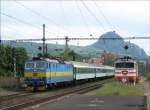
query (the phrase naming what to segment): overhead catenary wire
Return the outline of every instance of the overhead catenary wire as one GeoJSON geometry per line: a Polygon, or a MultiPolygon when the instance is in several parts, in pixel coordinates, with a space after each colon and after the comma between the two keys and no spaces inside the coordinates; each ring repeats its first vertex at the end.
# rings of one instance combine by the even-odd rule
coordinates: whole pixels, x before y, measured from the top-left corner
{"type": "MultiPolygon", "coordinates": [[[[66,16],[64,10],[63,5],[60,0],[59,2],[58,0],[59,7],[61,11],[61,14],[63,19],[61,20],[65,23],[63,24],[66,24],[66,26],[62,25],[62,28],[63,26],[65,30],[67,28],[67,24],[69,24],[69,21],[66,16]]],[[[68,32],[72,33],[69,28],[68,32]]]]}
{"type": "Polygon", "coordinates": [[[34,25],[25,21],[24,21],[13,16],[3,12],[0,12],[1,14],[15,20],[24,24],[29,25],[37,29],[41,29],[41,28],[34,25]]]}
{"type": "MultiPolygon", "coordinates": [[[[150,30],[148,31],[141,32],[139,33],[132,36],[134,36],[143,35],[141,34],[149,33],[150,34],[150,30]]],[[[150,36],[150,35],[149,35],[149,36],[150,36]]]]}
{"type": "Polygon", "coordinates": [[[89,27],[88,23],[87,23],[83,13],[78,3],[77,4],[78,1],[77,0],[75,1],[76,5],[77,9],[78,9],[81,16],[81,18],[83,22],[83,23],[87,29],[88,32],[91,33],[90,27],[89,27]]]}
{"type": "Polygon", "coordinates": [[[61,14],[63,19],[65,22],[65,24],[69,24],[68,18],[66,17],[63,6],[62,2],[59,1],[60,11],[61,9],[62,14],[61,14]]]}
{"type": "MultiPolygon", "coordinates": [[[[28,36],[32,36],[33,33],[32,33],[25,31],[14,28],[7,25],[7,27],[5,24],[5,28],[11,30],[15,31],[20,34],[25,34],[25,37],[27,35],[28,36]]],[[[3,28],[3,27],[2,26],[2,28],[3,28]]],[[[38,36],[38,35],[37,34],[37,36],[38,36]]]]}
{"type": "MultiPolygon", "coordinates": [[[[63,27],[65,26],[56,22],[50,18],[44,15],[43,15],[40,13],[34,10],[23,4],[22,3],[15,0],[14,0],[17,4],[23,7],[29,11],[44,19],[50,23],[54,24],[57,28],[59,27],[60,28],[67,32],[73,33],[69,30],[65,28],[67,27],[63,27]]],[[[75,32],[75,34],[76,34],[76,33],[75,32]]]]}
{"type": "Polygon", "coordinates": [[[56,24],[54,25],[60,26],[60,24],[58,24],[54,21],[51,19],[45,16],[44,16],[36,11],[28,7],[20,2],[19,2],[16,0],[14,0],[15,2],[26,9],[35,14],[38,15],[38,16],[43,18],[51,23],[56,24]]]}
{"type": "MultiPolygon", "coordinates": [[[[45,16],[44,16],[36,11],[28,7],[20,2],[16,0],[14,0],[16,3],[24,8],[29,11],[40,17],[41,17],[47,21],[58,26],[59,24],[56,23],[56,22],[49,18],[45,16]]],[[[52,32],[50,31],[49,31],[50,33],[52,32]]]]}
{"type": "MultiPolygon", "coordinates": [[[[43,28],[36,25],[25,21],[11,15],[4,12],[0,12],[0,14],[14,20],[23,24],[30,25],[32,27],[37,28],[35,29],[41,30],[43,28]]],[[[48,31],[50,35],[51,34],[56,35],[56,34],[48,31]]]]}
{"type": "Polygon", "coordinates": [[[101,7],[99,7],[101,6],[97,4],[96,1],[93,1],[95,5],[98,10],[98,12],[102,15],[105,20],[107,24],[110,28],[110,29],[115,30],[117,30],[119,33],[118,29],[115,29],[117,28],[113,25],[112,24],[108,19],[103,12],[101,7]]]}
{"type": "Polygon", "coordinates": [[[95,17],[95,19],[99,24],[100,27],[105,31],[104,25],[102,23],[99,19],[90,9],[86,4],[86,2],[85,4],[83,0],[81,0],[81,1],[83,5],[87,10],[93,17],[94,19],[95,17]]]}
{"type": "MultiPolygon", "coordinates": [[[[85,38],[77,37],[79,38],[75,37],[77,38],[68,38],[68,40],[121,40],[125,39],[129,40],[140,39],[150,39],[150,37],[131,37],[117,38],[94,38],[88,37],[90,38],[85,38]]],[[[31,41],[42,41],[42,37],[41,39],[22,39],[8,40],[2,40],[5,41],[10,41],[21,42],[26,41],[24,42],[31,41]]],[[[47,38],[44,40],[66,40],[66,38],[47,38]]]]}

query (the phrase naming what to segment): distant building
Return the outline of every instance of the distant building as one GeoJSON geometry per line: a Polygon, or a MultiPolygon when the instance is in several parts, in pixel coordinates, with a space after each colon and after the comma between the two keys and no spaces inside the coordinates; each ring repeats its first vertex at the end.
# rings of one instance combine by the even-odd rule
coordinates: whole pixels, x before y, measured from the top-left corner
{"type": "Polygon", "coordinates": [[[114,56],[112,57],[116,58],[114,54],[113,53],[104,51],[99,57],[95,58],[91,58],[88,60],[88,64],[89,63],[91,64],[102,65],[105,59],[109,56],[114,56]]]}
{"type": "Polygon", "coordinates": [[[102,64],[102,60],[99,56],[98,58],[92,58],[88,60],[88,63],[92,64],[101,65],[102,64]]]}

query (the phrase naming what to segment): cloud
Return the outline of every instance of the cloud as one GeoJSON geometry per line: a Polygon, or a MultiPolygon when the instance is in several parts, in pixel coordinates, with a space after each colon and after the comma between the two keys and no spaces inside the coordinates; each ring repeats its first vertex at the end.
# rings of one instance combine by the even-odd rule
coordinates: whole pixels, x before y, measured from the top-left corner
{"type": "MultiPolygon", "coordinates": [[[[81,1],[61,1],[63,2],[53,1],[18,1],[21,3],[40,13],[41,15],[45,16],[50,19],[48,21],[42,17],[35,14],[19,5],[13,1],[2,1],[2,12],[5,12],[22,20],[38,26],[37,27],[41,28],[41,29],[37,29],[31,26],[20,23],[12,19],[2,16],[2,31],[3,39],[34,38],[42,38],[42,24],[46,24],[46,37],[62,37],[66,36],[73,37],[91,37],[90,34],[92,34],[92,37],[97,37],[104,33],[108,31],[112,31],[103,16],[95,6],[93,1],[84,1],[90,9],[104,26],[100,25],[95,19],[87,10],[83,5],[81,1]],[[80,11],[76,6],[76,2],[81,9],[82,12],[88,27],[86,25],[83,21],[80,11]],[[59,25],[55,25],[52,21],[56,22],[59,25]]],[[[150,22],[150,16],[149,1],[95,1],[100,7],[100,9],[115,28],[112,30],[116,30],[122,37],[130,37],[139,33],[149,30],[150,22]]],[[[87,45],[91,44],[96,41],[70,41],[69,44],[82,45],[87,45]]],[[[141,42],[139,41],[134,42],[139,45],[143,48],[148,52],[149,50],[148,46],[144,46],[145,43],[150,44],[146,41],[141,42]]],[[[60,44],[64,44],[64,41],[59,41],[60,44]]],[[[51,43],[56,43],[56,41],[51,41],[51,43]]],[[[150,34],[146,35],[147,36],[150,34]]]]}

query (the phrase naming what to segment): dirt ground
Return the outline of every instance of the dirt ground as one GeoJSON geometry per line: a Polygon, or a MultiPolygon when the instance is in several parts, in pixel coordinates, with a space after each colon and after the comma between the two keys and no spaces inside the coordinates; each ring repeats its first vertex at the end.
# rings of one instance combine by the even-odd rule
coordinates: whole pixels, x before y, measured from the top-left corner
{"type": "Polygon", "coordinates": [[[145,93],[143,94],[146,96],[150,96],[150,77],[140,77],[139,84],[140,86],[141,84],[144,88],[145,93]]]}

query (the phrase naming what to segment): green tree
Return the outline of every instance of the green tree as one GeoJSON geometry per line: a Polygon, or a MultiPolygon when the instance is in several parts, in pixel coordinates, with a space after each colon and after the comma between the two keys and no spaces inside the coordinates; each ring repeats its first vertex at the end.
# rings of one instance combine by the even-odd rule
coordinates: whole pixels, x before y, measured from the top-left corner
{"type": "Polygon", "coordinates": [[[16,59],[16,68],[17,72],[21,74],[22,77],[24,69],[24,64],[28,57],[27,58],[27,53],[25,49],[23,48],[15,48],[15,51],[13,51],[13,48],[9,46],[6,46],[0,45],[0,56],[1,54],[0,61],[0,76],[14,76],[14,68],[13,70],[14,66],[14,56],[16,59]]]}
{"type": "Polygon", "coordinates": [[[83,58],[72,50],[68,50],[68,51],[61,54],[59,55],[62,57],[66,60],[79,61],[83,58]]]}
{"type": "Polygon", "coordinates": [[[23,76],[24,70],[25,61],[28,59],[27,53],[25,49],[23,48],[16,48],[16,69],[18,73],[22,76],[23,76]]]}
{"type": "Polygon", "coordinates": [[[4,46],[2,45],[0,45],[0,76],[3,76],[4,75],[6,71],[5,72],[6,64],[6,58],[5,54],[6,56],[6,51],[4,46]]]}
{"type": "Polygon", "coordinates": [[[110,55],[106,57],[105,57],[103,61],[103,65],[115,66],[114,65],[115,60],[114,56],[110,55]]]}
{"type": "Polygon", "coordinates": [[[6,55],[6,63],[7,65],[5,69],[6,70],[8,71],[4,74],[7,76],[13,76],[13,61],[12,52],[12,48],[10,46],[6,46],[5,49],[6,53],[5,57],[6,55]]]}

